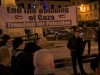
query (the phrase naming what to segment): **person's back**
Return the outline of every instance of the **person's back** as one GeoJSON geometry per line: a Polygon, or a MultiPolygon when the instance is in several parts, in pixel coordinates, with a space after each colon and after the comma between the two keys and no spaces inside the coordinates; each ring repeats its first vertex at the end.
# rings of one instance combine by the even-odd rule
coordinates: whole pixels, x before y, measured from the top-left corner
{"type": "Polygon", "coordinates": [[[14,39],[12,45],[13,43],[13,50],[14,52],[12,58],[12,71],[14,75],[33,75],[34,68],[33,67],[33,54],[28,54],[24,52],[25,44],[22,38],[20,37],[18,37],[14,39]]]}
{"type": "Polygon", "coordinates": [[[91,61],[90,66],[93,71],[94,71],[95,75],[100,75],[100,53],[98,56],[91,61]]]}
{"type": "Polygon", "coordinates": [[[12,74],[8,68],[7,69],[9,62],[10,64],[10,57],[9,52],[7,47],[0,47],[0,75],[12,75],[12,74]]]}
{"type": "Polygon", "coordinates": [[[38,51],[34,54],[34,62],[35,70],[34,74],[38,75],[42,75],[40,74],[44,75],[49,74],[53,75],[54,73],[54,62],[52,54],[49,53],[48,50],[44,49],[42,49],[38,51]]]}
{"type": "Polygon", "coordinates": [[[33,55],[31,54],[27,54],[23,52],[20,52],[17,56],[13,56],[12,61],[12,71],[14,75],[33,75],[34,70],[33,65],[33,55]]]}

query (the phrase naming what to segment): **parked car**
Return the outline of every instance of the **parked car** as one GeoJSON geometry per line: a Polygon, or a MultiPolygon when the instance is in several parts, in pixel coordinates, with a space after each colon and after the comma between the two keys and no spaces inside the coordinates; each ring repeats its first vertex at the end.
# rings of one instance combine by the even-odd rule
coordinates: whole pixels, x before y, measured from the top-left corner
{"type": "Polygon", "coordinates": [[[61,30],[57,32],[57,35],[58,39],[65,38],[67,39],[68,33],[69,32],[65,30],[61,30]]]}

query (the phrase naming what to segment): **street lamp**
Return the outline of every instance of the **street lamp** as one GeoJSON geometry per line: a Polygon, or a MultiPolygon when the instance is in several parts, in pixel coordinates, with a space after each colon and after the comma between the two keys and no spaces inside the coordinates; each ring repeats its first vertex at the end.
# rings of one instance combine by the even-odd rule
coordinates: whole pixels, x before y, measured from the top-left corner
{"type": "Polygon", "coordinates": [[[83,12],[85,12],[85,8],[86,9],[84,5],[83,4],[78,7],[80,7],[80,11],[83,12]]]}

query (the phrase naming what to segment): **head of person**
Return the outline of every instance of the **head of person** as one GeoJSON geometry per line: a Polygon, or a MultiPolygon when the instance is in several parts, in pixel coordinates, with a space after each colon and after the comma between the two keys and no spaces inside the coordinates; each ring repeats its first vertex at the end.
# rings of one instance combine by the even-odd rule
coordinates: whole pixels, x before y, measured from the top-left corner
{"type": "Polygon", "coordinates": [[[12,40],[10,36],[6,34],[5,33],[2,37],[2,39],[3,45],[10,46],[8,45],[12,45],[12,40]]]}
{"type": "Polygon", "coordinates": [[[75,36],[76,38],[80,37],[80,31],[76,30],[75,32],[75,36]]]}
{"type": "Polygon", "coordinates": [[[3,66],[8,66],[10,63],[10,56],[8,48],[4,46],[0,47],[0,64],[5,65],[3,66]]]}
{"type": "Polygon", "coordinates": [[[36,51],[41,49],[41,47],[37,45],[37,44],[33,42],[30,42],[26,44],[24,50],[26,53],[32,53],[36,52],[36,51]]]}
{"type": "Polygon", "coordinates": [[[41,46],[43,43],[43,39],[41,38],[37,38],[36,44],[39,46],[41,46]]]}
{"type": "Polygon", "coordinates": [[[25,46],[24,40],[20,37],[16,37],[13,41],[12,43],[13,49],[22,49],[23,50],[25,46]]]}

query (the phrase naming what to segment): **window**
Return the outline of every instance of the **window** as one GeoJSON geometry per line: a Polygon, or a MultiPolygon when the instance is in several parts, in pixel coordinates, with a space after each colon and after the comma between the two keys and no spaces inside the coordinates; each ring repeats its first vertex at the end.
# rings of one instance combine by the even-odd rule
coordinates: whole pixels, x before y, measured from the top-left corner
{"type": "Polygon", "coordinates": [[[68,7],[66,4],[65,7],[68,7]]]}
{"type": "Polygon", "coordinates": [[[79,13],[78,17],[78,20],[81,20],[81,15],[79,13]]]}
{"type": "Polygon", "coordinates": [[[85,10],[88,11],[87,8],[87,6],[85,6],[85,10]]]}
{"type": "Polygon", "coordinates": [[[58,5],[58,8],[61,8],[61,5],[58,5]]]}
{"type": "Polygon", "coordinates": [[[54,5],[51,5],[51,9],[54,9],[54,5]]]}
{"type": "Polygon", "coordinates": [[[75,2],[72,2],[72,5],[75,5],[75,2]]]}
{"type": "Polygon", "coordinates": [[[85,14],[85,15],[86,20],[90,19],[89,18],[88,14],[85,14]]]}
{"type": "Polygon", "coordinates": [[[90,13],[90,19],[92,19],[92,13],[90,13]]]}
{"type": "Polygon", "coordinates": [[[77,4],[80,5],[79,1],[77,4]]]}
{"type": "Polygon", "coordinates": [[[77,8],[78,13],[80,10],[80,8],[77,8]]]}
{"type": "Polygon", "coordinates": [[[32,4],[28,4],[28,9],[34,9],[35,7],[33,3],[32,4]]]}
{"type": "Polygon", "coordinates": [[[92,10],[92,5],[90,5],[90,10],[92,10]]]}
{"type": "Polygon", "coordinates": [[[31,9],[31,4],[28,4],[28,9],[31,9]]]}
{"type": "Polygon", "coordinates": [[[18,8],[24,8],[24,4],[18,4],[18,8]]]}
{"type": "Polygon", "coordinates": [[[97,8],[97,4],[94,4],[94,10],[98,9],[97,8]]]}

